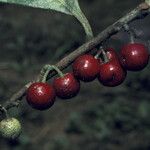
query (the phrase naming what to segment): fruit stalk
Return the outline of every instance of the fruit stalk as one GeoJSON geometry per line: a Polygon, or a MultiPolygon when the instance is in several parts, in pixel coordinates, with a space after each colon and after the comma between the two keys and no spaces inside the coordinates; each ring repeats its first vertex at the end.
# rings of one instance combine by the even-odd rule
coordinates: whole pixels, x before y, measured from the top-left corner
{"type": "Polygon", "coordinates": [[[47,78],[47,77],[50,72],[51,71],[55,70],[60,77],[64,77],[64,75],[61,70],[57,67],[53,65],[45,65],[42,69],[40,75],[40,79],[39,77],[38,81],[45,82],[46,82],[47,78]]]}

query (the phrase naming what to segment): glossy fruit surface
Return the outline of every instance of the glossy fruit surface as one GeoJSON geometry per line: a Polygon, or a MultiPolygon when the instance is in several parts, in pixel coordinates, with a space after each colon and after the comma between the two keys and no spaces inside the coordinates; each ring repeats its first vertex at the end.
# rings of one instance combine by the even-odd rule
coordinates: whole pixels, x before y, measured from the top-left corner
{"type": "Polygon", "coordinates": [[[121,63],[124,68],[130,71],[138,71],[144,69],[148,63],[149,59],[149,54],[148,50],[143,44],[137,43],[130,43],[126,45],[122,48],[120,56],[121,60],[121,63]]]}
{"type": "Polygon", "coordinates": [[[76,78],[80,80],[85,82],[89,82],[92,81],[96,78],[99,71],[99,60],[94,58],[92,55],[85,54],[85,55],[80,56],[74,61],[73,66],[73,72],[76,78]]]}
{"type": "Polygon", "coordinates": [[[100,66],[100,70],[98,75],[98,79],[100,83],[101,83],[105,86],[113,87],[116,86],[120,85],[125,80],[126,76],[126,71],[122,69],[121,65],[118,62],[114,61],[109,61],[109,62],[101,64],[100,66]]]}
{"type": "Polygon", "coordinates": [[[55,96],[55,91],[52,86],[46,83],[38,82],[36,83],[34,83],[28,88],[26,97],[28,104],[32,106],[34,108],[40,110],[44,110],[50,108],[54,103],[56,95],[55,96]]]}
{"type": "Polygon", "coordinates": [[[60,98],[64,99],[68,99],[74,97],[79,93],[80,87],[80,82],[74,77],[73,73],[68,73],[63,76],[65,77],[59,77],[55,79],[54,78],[53,85],[53,86],[56,92],[56,95],[60,98]]]}
{"type": "Polygon", "coordinates": [[[106,51],[107,56],[109,60],[117,60],[117,62],[119,58],[117,53],[116,53],[115,49],[111,48],[107,48],[106,51]]]}
{"type": "Polygon", "coordinates": [[[2,120],[0,123],[0,134],[5,138],[11,139],[15,139],[20,135],[21,131],[21,125],[19,121],[17,119],[13,118],[9,118],[2,120]]]}

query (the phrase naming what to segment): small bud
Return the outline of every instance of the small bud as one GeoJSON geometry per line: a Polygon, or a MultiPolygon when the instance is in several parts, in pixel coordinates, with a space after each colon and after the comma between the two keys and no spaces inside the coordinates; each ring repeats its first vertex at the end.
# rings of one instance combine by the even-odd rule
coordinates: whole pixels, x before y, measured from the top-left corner
{"type": "Polygon", "coordinates": [[[15,139],[20,135],[21,131],[21,125],[19,121],[17,119],[13,118],[9,118],[2,120],[0,123],[0,133],[4,138],[11,139],[15,139]]]}

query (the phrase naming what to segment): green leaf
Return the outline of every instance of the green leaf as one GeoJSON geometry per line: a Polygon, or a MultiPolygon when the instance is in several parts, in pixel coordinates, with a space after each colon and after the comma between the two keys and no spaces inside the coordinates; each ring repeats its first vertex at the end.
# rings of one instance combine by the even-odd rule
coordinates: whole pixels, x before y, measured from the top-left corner
{"type": "Polygon", "coordinates": [[[88,39],[92,38],[93,37],[93,33],[89,23],[87,19],[81,10],[79,5],[78,0],[0,0],[0,2],[10,3],[23,5],[32,7],[36,8],[51,9],[61,12],[66,14],[75,16],[80,22],[84,28],[85,31],[88,39]]]}
{"type": "Polygon", "coordinates": [[[150,7],[150,0],[145,0],[145,1],[150,7]]]}

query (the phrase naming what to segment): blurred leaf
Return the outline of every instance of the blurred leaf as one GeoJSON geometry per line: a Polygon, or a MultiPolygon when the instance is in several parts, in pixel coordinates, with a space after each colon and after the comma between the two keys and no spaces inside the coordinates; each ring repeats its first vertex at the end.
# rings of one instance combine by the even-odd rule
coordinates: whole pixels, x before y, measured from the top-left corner
{"type": "Polygon", "coordinates": [[[93,33],[89,23],[87,19],[81,10],[79,5],[78,0],[0,0],[0,2],[10,3],[23,5],[37,8],[50,9],[51,9],[67,14],[75,16],[80,22],[84,28],[85,31],[88,39],[92,38],[93,37],[93,33]]]}
{"type": "Polygon", "coordinates": [[[140,102],[142,103],[140,104],[138,109],[140,117],[146,118],[147,116],[147,119],[150,114],[150,104],[146,101],[142,101],[144,102],[140,102]]]}
{"type": "Polygon", "coordinates": [[[70,145],[69,140],[68,141],[67,137],[59,135],[60,136],[56,136],[52,141],[49,146],[49,149],[52,150],[69,150],[70,148],[69,149],[70,145]]]}
{"type": "Polygon", "coordinates": [[[25,133],[24,132],[20,135],[19,140],[21,145],[26,145],[30,143],[31,141],[30,137],[25,133]]]}
{"type": "Polygon", "coordinates": [[[145,0],[145,1],[149,6],[150,4],[150,0],[145,0]]]}
{"type": "Polygon", "coordinates": [[[86,130],[85,129],[84,123],[83,125],[81,118],[82,120],[81,115],[80,113],[72,113],[70,117],[69,123],[66,128],[66,132],[69,133],[76,133],[80,134],[84,131],[82,130],[86,130]]]}

